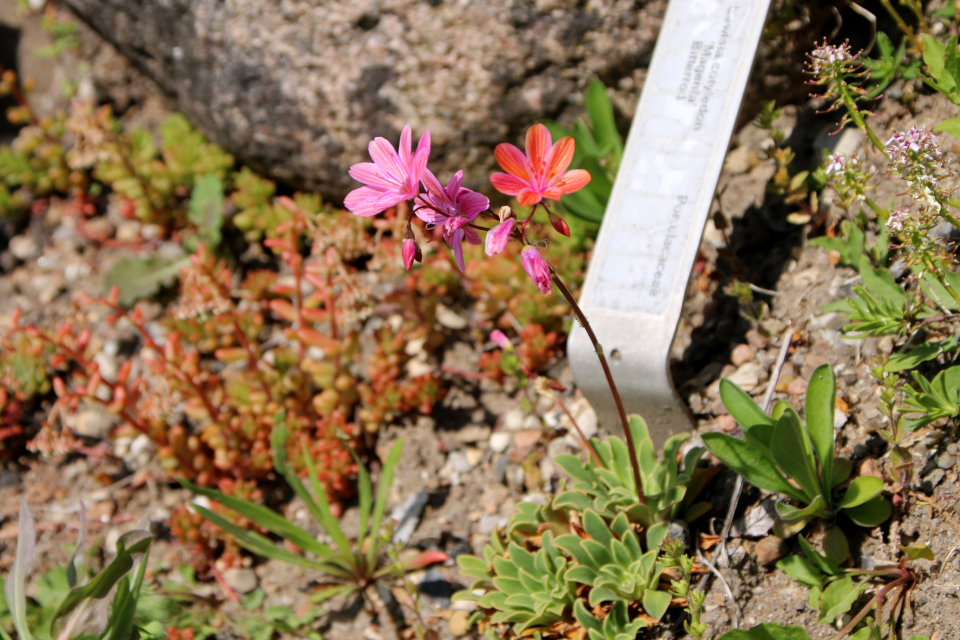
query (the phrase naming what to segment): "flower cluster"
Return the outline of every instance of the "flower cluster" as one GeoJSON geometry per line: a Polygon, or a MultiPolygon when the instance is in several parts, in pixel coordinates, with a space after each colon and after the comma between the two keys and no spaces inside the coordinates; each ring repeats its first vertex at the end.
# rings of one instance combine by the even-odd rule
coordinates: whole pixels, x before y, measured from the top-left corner
{"type": "Polygon", "coordinates": [[[840,204],[845,207],[854,201],[862,201],[866,198],[867,183],[870,177],[870,172],[864,167],[862,159],[856,155],[845,156],[841,154],[832,154],[827,157],[825,171],[827,178],[831,185],[837,192],[841,199],[840,204]]]}
{"type": "Polygon", "coordinates": [[[825,79],[832,79],[846,74],[858,72],[860,67],[858,60],[859,54],[852,54],[848,40],[839,45],[830,45],[824,40],[823,44],[819,45],[808,55],[809,59],[807,63],[809,73],[825,79]]]}
{"type": "Polygon", "coordinates": [[[922,128],[913,127],[908,132],[895,132],[885,145],[885,150],[890,160],[890,173],[909,183],[911,195],[916,199],[925,202],[936,211],[940,210],[947,195],[939,187],[940,173],[944,166],[943,154],[936,136],[922,128]]]}
{"type": "MultiPolygon", "coordinates": [[[[552,271],[540,251],[527,241],[526,230],[537,206],[543,207],[556,231],[569,236],[569,229],[565,221],[549,209],[544,200],[556,200],[585,186],[590,180],[590,173],[581,169],[568,170],[574,151],[574,140],[568,136],[554,143],[545,125],[538,124],[531,127],[526,134],[526,154],[507,142],[496,147],[495,156],[506,173],[494,173],[490,181],[500,193],[516,197],[520,205],[534,207],[527,219],[518,220],[511,207],[502,207],[498,215],[490,211],[488,197],[463,187],[463,171],[457,171],[444,186],[426,166],[431,146],[430,133],[426,130],[413,152],[410,125],[403,127],[398,150],[380,136],[368,144],[372,162],[353,164],[349,172],[352,177],[365,185],[349,193],[345,200],[345,207],[358,216],[372,216],[413,199],[413,213],[450,246],[460,271],[465,271],[462,243],[481,245],[480,231],[486,232],[485,252],[490,257],[503,251],[512,238],[526,245],[521,254],[521,261],[526,272],[544,295],[551,291],[552,271]],[[479,216],[499,222],[493,227],[482,227],[475,222],[479,216]]],[[[409,219],[401,246],[403,264],[407,270],[423,258],[409,219]]]]}

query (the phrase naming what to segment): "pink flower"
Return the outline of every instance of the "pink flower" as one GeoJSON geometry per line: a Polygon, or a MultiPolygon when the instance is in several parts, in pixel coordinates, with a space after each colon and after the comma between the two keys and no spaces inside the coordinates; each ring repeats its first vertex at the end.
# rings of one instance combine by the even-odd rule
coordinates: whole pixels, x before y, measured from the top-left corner
{"type": "Polygon", "coordinates": [[[549,266],[546,261],[538,250],[531,246],[526,246],[521,253],[521,259],[523,267],[527,274],[534,282],[540,291],[545,295],[551,293],[552,281],[551,272],[549,266]]]}
{"type": "Polygon", "coordinates": [[[427,192],[419,195],[423,204],[415,209],[416,215],[429,224],[428,228],[439,225],[443,227],[443,239],[452,247],[459,270],[465,271],[462,244],[464,240],[471,244],[477,245],[481,243],[479,232],[469,226],[478,215],[489,207],[489,199],[483,195],[462,187],[463,171],[457,171],[444,188],[433,174],[428,168],[421,177],[427,192]]]}
{"type": "Polygon", "coordinates": [[[411,128],[408,124],[402,130],[399,146],[399,154],[386,138],[378,137],[371,141],[368,148],[373,163],[355,163],[349,170],[350,176],[366,185],[350,192],[344,202],[345,207],[356,215],[367,217],[378,214],[391,207],[416,196],[419,190],[419,183],[426,166],[431,147],[429,131],[425,131],[418,143],[416,151],[411,155],[411,128]]]}
{"type": "Polygon", "coordinates": [[[513,349],[513,344],[505,334],[500,329],[495,329],[490,334],[490,339],[503,349],[509,351],[513,349]]]}
{"type": "Polygon", "coordinates": [[[485,251],[488,256],[493,256],[503,251],[509,242],[514,228],[516,224],[516,220],[512,218],[508,218],[488,231],[485,240],[485,251]]]}
{"type": "Polygon", "coordinates": [[[491,182],[498,191],[507,195],[516,196],[520,205],[526,206],[538,203],[543,199],[559,200],[562,195],[574,192],[590,182],[591,176],[586,170],[578,169],[566,171],[573,157],[575,143],[572,137],[565,137],[553,144],[548,130],[543,124],[536,124],[528,129],[526,136],[526,156],[514,145],[507,143],[498,144],[494,152],[499,165],[508,173],[496,173],[491,176],[491,182]]]}

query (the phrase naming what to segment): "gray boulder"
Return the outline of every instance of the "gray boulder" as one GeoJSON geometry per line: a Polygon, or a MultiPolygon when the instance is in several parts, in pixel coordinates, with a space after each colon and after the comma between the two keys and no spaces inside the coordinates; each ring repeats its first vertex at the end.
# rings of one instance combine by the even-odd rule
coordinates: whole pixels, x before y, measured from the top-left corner
{"type": "Polygon", "coordinates": [[[366,145],[372,136],[383,135],[395,143],[404,124],[411,123],[415,137],[429,127],[434,142],[431,166],[444,182],[455,169],[464,168],[469,186],[490,190],[486,177],[495,167],[492,149],[502,141],[520,142],[525,128],[539,118],[564,118],[581,112],[584,87],[596,75],[611,88],[611,97],[626,117],[632,115],[666,3],[661,0],[227,0],[65,0],[74,11],[161,86],[200,129],[243,162],[295,186],[317,190],[338,199],[355,185],[345,171],[352,163],[367,160],[366,145]]]}

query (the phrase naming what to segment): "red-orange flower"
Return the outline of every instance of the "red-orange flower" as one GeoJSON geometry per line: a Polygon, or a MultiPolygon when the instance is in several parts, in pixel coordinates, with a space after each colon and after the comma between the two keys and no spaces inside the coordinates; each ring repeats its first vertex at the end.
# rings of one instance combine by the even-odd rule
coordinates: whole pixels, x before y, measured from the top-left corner
{"type": "Polygon", "coordinates": [[[526,156],[514,145],[507,143],[498,144],[494,152],[499,165],[508,173],[496,173],[491,176],[493,186],[504,195],[516,196],[520,205],[527,206],[539,203],[542,199],[559,200],[561,196],[578,190],[590,182],[591,176],[586,170],[578,169],[566,171],[573,157],[575,143],[572,137],[564,137],[553,144],[548,128],[541,124],[536,124],[528,129],[526,136],[526,156]]]}

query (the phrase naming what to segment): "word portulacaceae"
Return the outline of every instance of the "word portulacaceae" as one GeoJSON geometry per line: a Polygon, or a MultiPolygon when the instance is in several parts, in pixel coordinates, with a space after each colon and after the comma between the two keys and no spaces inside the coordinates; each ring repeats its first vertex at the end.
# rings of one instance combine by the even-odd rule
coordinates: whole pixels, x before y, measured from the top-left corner
{"type": "MultiPolygon", "coordinates": [[[[365,185],[349,193],[345,200],[345,207],[358,216],[372,216],[408,201],[413,200],[413,213],[450,246],[461,272],[465,269],[462,245],[464,241],[476,245],[481,244],[480,232],[486,232],[485,252],[491,256],[501,252],[513,238],[526,246],[521,254],[524,270],[545,295],[552,290],[553,272],[540,252],[527,238],[527,228],[538,206],[543,207],[556,231],[568,236],[570,232],[566,222],[550,208],[544,200],[559,200],[561,196],[575,192],[590,182],[590,173],[581,169],[567,170],[573,157],[575,144],[572,137],[563,137],[554,144],[546,127],[538,123],[529,129],[526,136],[526,155],[513,145],[505,143],[497,146],[495,154],[499,164],[507,173],[494,173],[490,179],[495,188],[506,195],[515,196],[521,206],[534,206],[529,216],[520,221],[510,207],[503,207],[498,214],[490,210],[488,197],[463,187],[463,171],[457,171],[444,186],[426,166],[431,144],[429,131],[424,132],[413,152],[410,125],[404,126],[397,150],[383,137],[376,137],[368,146],[372,162],[354,164],[349,175],[365,185]],[[484,227],[475,222],[480,216],[498,223],[492,227],[484,227]]],[[[402,260],[407,271],[422,256],[410,219],[401,246],[402,260]]]]}

